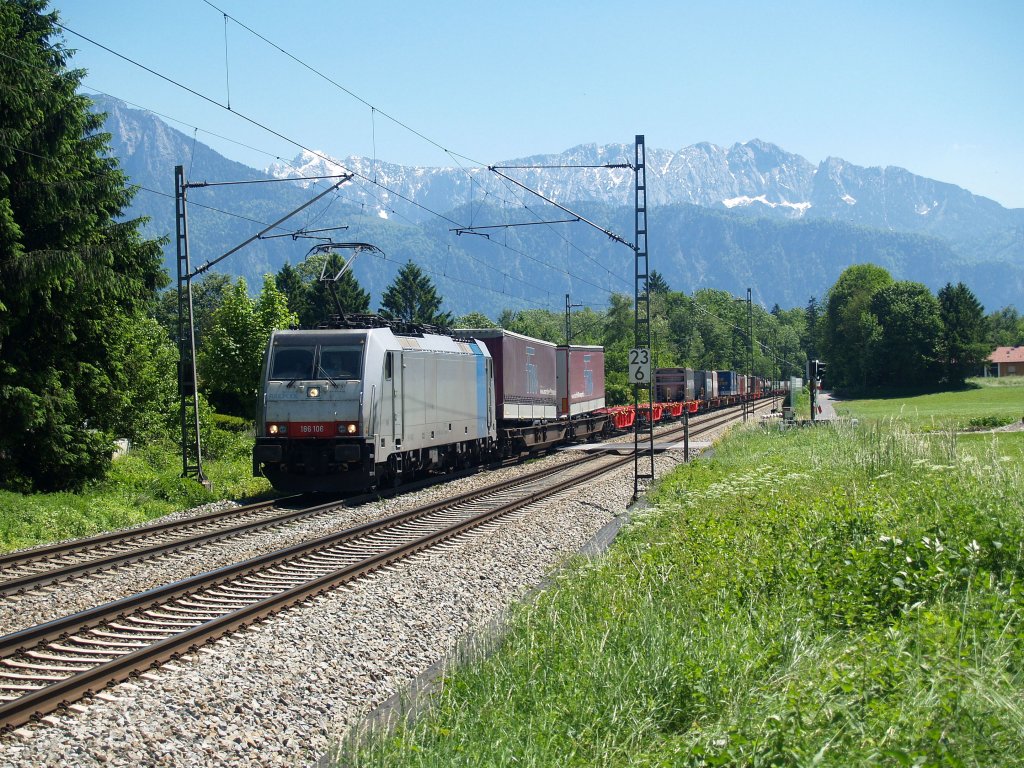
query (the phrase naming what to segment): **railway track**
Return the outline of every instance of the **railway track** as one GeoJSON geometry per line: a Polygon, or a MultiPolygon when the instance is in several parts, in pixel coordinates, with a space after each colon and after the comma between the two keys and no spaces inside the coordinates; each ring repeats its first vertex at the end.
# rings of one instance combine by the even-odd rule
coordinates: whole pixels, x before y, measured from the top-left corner
{"type": "MultiPolygon", "coordinates": [[[[12,728],[114,682],[120,681],[332,588],[632,461],[632,453],[626,456],[592,455],[392,516],[225,567],[0,638],[0,728],[12,728]]],[[[721,425],[716,418],[692,427],[691,435],[721,425]]],[[[661,433],[668,436],[682,428],[661,433]]]]}
{"type": "MultiPolygon", "coordinates": [[[[353,506],[381,496],[416,489],[423,483],[407,485],[393,491],[362,495],[297,509],[287,508],[290,503],[301,503],[301,497],[291,497],[222,510],[183,520],[161,522],[129,530],[102,534],[92,537],[35,548],[0,556],[0,598],[52,584],[127,565],[171,553],[184,551],[207,544],[330,514],[345,505],[353,506]]],[[[719,414],[709,414],[700,424],[717,424],[730,417],[726,411],[719,414]]],[[[693,429],[702,428],[695,423],[693,429]]]]}

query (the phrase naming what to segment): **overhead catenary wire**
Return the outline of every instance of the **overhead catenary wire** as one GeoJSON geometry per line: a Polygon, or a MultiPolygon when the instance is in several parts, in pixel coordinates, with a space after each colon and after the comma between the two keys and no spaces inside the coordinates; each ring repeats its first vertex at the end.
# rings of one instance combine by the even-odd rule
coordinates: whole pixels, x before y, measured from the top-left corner
{"type": "MultiPolygon", "coordinates": [[[[374,184],[394,196],[428,213],[452,224],[458,226],[458,222],[443,214],[434,210],[379,182],[375,182],[369,177],[357,171],[348,168],[323,154],[237,110],[228,110],[233,114],[321,159],[342,169],[365,181],[374,184]]],[[[91,43],[128,62],[222,109],[228,109],[224,104],[159,72],[84,35],[56,21],[56,26],[91,43]]],[[[558,270],[572,278],[611,294],[607,289],[566,270],[558,270]]],[[[538,259],[532,259],[549,268],[553,267],[538,259]]],[[[525,256],[521,251],[513,251],[525,256]]]]}
{"type": "MultiPolygon", "coordinates": [[[[265,222],[257,219],[196,202],[190,201],[189,205],[206,209],[265,227],[270,226],[265,222]]],[[[488,286],[451,275],[440,275],[448,280],[470,286],[494,294],[508,296],[507,292],[497,290],[488,286]]],[[[89,183],[95,183],[84,179],[53,181],[32,180],[33,184],[48,186],[62,186],[89,183]]],[[[131,186],[143,191],[174,200],[175,195],[136,184],[131,186]]],[[[6,144],[0,143],[2,147],[44,160],[50,159],[36,153],[6,144]]],[[[545,307],[543,302],[523,296],[516,296],[520,301],[540,307],[545,307]]],[[[280,237],[289,237],[297,238],[302,236],[303,229],[284,232],[280,237]]],[[[423,271],[438,277],[438,272],[427,267],[420,267],[423,271]]],[[[396,264],[398,263],[383,256],[382,260],[396,264]]],[[[337,228],[325,228],[321,230],[312,230],[313,232],[324,231],[337,228]]],[[[70,249],[74,251],[86,251],[89,249],[70,249]]],[[[502,273],[505,278],[509,277],[506,273],[502,273]]]]}
{"type": "MultiPolygon", "coordinates": [[[[266,222],[246,216],[221,209],[213,206],[207,205],[194,201],[190,201],[190,205],[202,208],[236,218],[258,224],[266,226],[266,222]]],[[[501,295],[508,296],[508,292],[504,290],[496,290],[492,288],[463,280],[458,280],[452,276],[444,275],[449,279],[479,288],[483,290],[501,295]]],[[[141,185],[134,185],[135,187],[141,190],[167,198],[174,199],[174,195],[170,193],[152,189],[141,185]]],[[[473,254],[467,254],[475,261],[486,267],[495,271],[502,275],[503,279],[512,279],[508,273],[484,262],[471,255],[473,254]]],[[[394,208],[385,205],[383,201],[373,195],[383,209],[385,208],[392,214],[407,220],[412,225],[416,224],[394,208]]],[[[286,181],[302,181],[308,177],[297,176],[284,179],[278,179],[258,180],[261,182],[286,181]]],[[[539,286],[534,285],[522,279],[516,279],[516,282],[526,285],[547,295],[551,294],[539,286]]],[[[21,151],[45,160],[46,158],[40,155],[15,147],[10,147],[12,150],[21,151]]],[[[517,296],[516,298],[527,303],[541,305],[540,302],[526,298],[522,296],[517,296]]],[[[60,182],[51,182],[54,184],[86,183],[84,180],[69,181],[60,182]]],[[[16,61],[23,64],[27,64],[16,58],[0,52],[0,56],[16,61]]],[[[508,248],[518,254],[528,258],[533,258],[527,254],[520,252],[515,249],[508,248]]],[[[294,170],[298,170],[296,167],[286,160],[281,160],[294,170]]],[[[181,122],[185,125],[189,124],[171,117],[165,116],[177,122],[181,122]]],[[[281,158],[268,152],[266,154],[280,160],[281,158]]],[[[434,213],[423,206],[418,206],[429,212],[434,213]]],[[[330,178],[328,177],[315,177],[315,179],[330,178]]],[[[256,149],[249,146],[235,142],[252,149],[256,149]]],[[[358,204],[356,201],[350,200],[351,203],[358,204]]],[[[113,97],[112,94],[104,94],[113,97]]],[[[196,127],[192,126],[196,130],[200,130],[196,127]]],[[[219,135],[211,132],[211,135],[219,135]]],[[[317,182],[314,179],[314,187],[317,182]]],[[[432,271],[428,270],[432,274],[436,273],[432,271]]],[[[331,162],[328,158],[326,162],[331,162]]],[[[202,185],[197,183],[197,187],[202,185]]],[[[290,234],[290,230],[285,231],[290,234]]],[[[213,186],[209,184],[204,186],[213,186]]],[[[238,183],[246,183],[244,182],[235,182],[238,183]]],[[[163,115],[161,113],[153,113],[163,115]]]]}
{"type": "MultiPolygon", "coordinates": [[[[368,101],[305,61],[278,45],[237,18],[231,15],[209,0],[202,0],[205,4],[224,16],[225,20],[229,19],[263,42],[357,101],[370,109],[371,126],[373,145],[373,174],[372,183],[377,184],[377,156],[375,115],[379,114],[455,159],[460,169],[466,170],[458,161],[459,157],[479,166],[484,166],[482,162],[453,151],[368,101]]],[[[619,164],[606,164],[587,166],[534,166],[552,168],[586,167],[601,168],[633,168],[632,164],[627,161],[619,164]]],[[[612,275],[615,275],[605,265],[601,264],[574,245],[575,250],[612,275]]],[[[625,285],[629,284],[623,277],[616,275],[625,285]]],[[[509,168],[526,167],[530,166],[504,166],[509,168]]],[[[472,186],[472,175],[468,175],[472,186]]]]}
{"type": "MultiPolygon", "coordinates": [[[[351,170],[319,152],[310,148],[251,117],[236,110],[230,109],[229,105],[224,104],[157,71],[129,57],[114,50],[83,34],[60,23],[56,23],[57,27],[68,33],[76,36],[116,56],[141,69],[214,105],[227,110],[263,130],[286,141],[327,162],[332,163],[346,170],[351,170]]],[[[429,214],[440,218],[451,223],[458,223],[450,218],[404,195],[397,191],[377,182],[376,185],[393,196],[423,210],[429,214]]],[[[374,107],[375,110],[394,122],[435,145],[454,157],[459,157],[473,162],[477,162],[465,156],[447,149],[402,122],[395,119],[386,113],[374,107]]],[[[568,270],[556,270],[562,272],[571,278],[580,281],[606,293],[613,293],[608,289],[579,276],[568,270]]],[[[290,54],[250,29],[255,34],[276,49],[293,58],[290,54]]],[[[356,171],[352,171],[357,178],[373,184],[374,180],[356,171]]],[[[331,81],[335,85],[361,101],[366,102],[340,85],[331,81]]],[[[551,265],[534,258],[537,262],[550,269],[551,265]]],[[[265,153],[271,157],[281,158],[273,153],[265,153]]],[[[400,215],[394,208],[390,208],[390,212],[400,215]]],[[[603,265],[600,266],[611,274],[614,274],[603,265]]],[[[304,63],[300,62],[309,69],[317,71],[304,63]]],[[[508,248],[514,252],[521,253],[523,252],[508,248]]],[[[506,273],[502,273],[506,277],[512,277],[506,273]]],[[[378,200],[384,208],[383,201],[378,200]]],[[[237,19],[231,18],[237,23],[237,19]]],[[[241,142],[235,142],[241,146],[241,142]]],[[[521,282],[518,278],[514,279],[521,282]]]]}

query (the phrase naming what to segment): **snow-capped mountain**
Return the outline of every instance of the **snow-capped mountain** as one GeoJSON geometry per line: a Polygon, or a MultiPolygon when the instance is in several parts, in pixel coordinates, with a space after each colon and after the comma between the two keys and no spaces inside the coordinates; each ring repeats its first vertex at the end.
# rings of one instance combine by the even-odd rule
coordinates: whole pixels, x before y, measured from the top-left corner
{"type": "MultiPolygon", "coordinates": [[[[739,293],[751,286],[759,303],[795,306],[822,295],[849,264],[871,262],[884,266],[898,279],[919,280],[933,289],[963,279],[989,309],[1019,303],[1024,287],[1024,209],[1008,209],[956,186],[918,176],[900,168],[863,168],[834,157],[816,164],[767,142],[755,140],[725,148],[707,142],[676,150],[648,148],[645,156],[651,263],[676,291],[710,286],[739,293]]],[[[183,165],[189,182],[334,175],[348,170],[358,175],[320,208],[306,210],[285,228],[347,226],[343,239],[375,243],[387,253],[387,259],[361,259],[353,269],[376,303],[400,265],[411,259],[429,272],[454,313],[537,306],[560,305],[566,292],[581,301],[602,305],[611,291],[631,291],[632,263],[619,244],[586,226],[524,227],[486,237],[459,237],[454,227],[463,224],[503,224],[558,218],[544,202],[487,169],[478,167],[408,167],[360,157],[332,158],[323,153],[307,153],[262,171],[233,162],[154,116],[107,97],[94,97],[97,109],[106,113],[112,151],[133,183],[141,186],[128,215],[148,217],[147,235],[166,236],[165,261],[169,274],[176,275],[173,175],[175,165],[183,165]]],[[[584,144],[563,152],[504,161],[497,166],[557,166],[507,169],[502,173],[627,237],[633,229],[633,144],[584,144]]],[[[198,188],[189,193],[189,229],[193,266],[219,256],[310,199],[312,191],[297,183],[198,188]]],[[[313,241],[279,236],[255,241],[216,268],[244,276],[253,290],[286,262],[302,261],[313,241]]]]}
{"type": "MultiPolygon", "coordinates": [[[[1024,224],[1024,209],[1008,210],[993,201],[973,194],[957,186],[918,176],[898,167],[865,168],[831,157],[816,165],[773,144],[756,139],[727,148],[704,142],[678,150],[648,149],[645,156],[648,206],[688,204],[754,216],[790,219],[828,219],[894,231],[936,234],[957,243],[974,243],[1003,229],[1024,224]]],[[[349,195],[386,216],[396,197],[412,199],[424,207],[408,212],[414,218],[430,217],[429,211],[444,211],[479,202],[487,195],[511,197],[510,186],[485,168],[406,167],[355,156],[336,161],[324,153],[303,152],[290,164],[273,164],[266,173],[278,177],[314,176],[354,171],[358,182],[347,189],[349,195]]],[[[617,205],[631,204],[634,175],[630,167],[596,168],[591,166],[633,164],[635,152],[633,144],[584,144],[557,154],[538,155],[506,161],[497,167],[521,166],[504,172],[531,189],[560,202],[596,202],[617,205]]]]}

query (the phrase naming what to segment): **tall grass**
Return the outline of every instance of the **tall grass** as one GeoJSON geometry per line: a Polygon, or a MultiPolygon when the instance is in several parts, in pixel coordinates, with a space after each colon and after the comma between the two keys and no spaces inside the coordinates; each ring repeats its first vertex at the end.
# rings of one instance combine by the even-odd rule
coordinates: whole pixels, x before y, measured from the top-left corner
{"type": "Polygon", "coordinates": [[[509,633],[496,655],[451,673],[428,716],[360,746],[354,741],[342,746],[343,764],[415,766],[482,765],[1018,765],[1024,763],[1024,654],[1021,646],[1024,561],[1024,480],[1019,462],[1006,461],[997,441],[962,443],[913,433],[905,424],[877,424],[858,430],[847,426],[789,431],[747,431],[721,445],[714,460],[683,467],[655,493],[654,506],[623,534],[605,559],[582,562],[537,600],[514,611],[509,633]]]}

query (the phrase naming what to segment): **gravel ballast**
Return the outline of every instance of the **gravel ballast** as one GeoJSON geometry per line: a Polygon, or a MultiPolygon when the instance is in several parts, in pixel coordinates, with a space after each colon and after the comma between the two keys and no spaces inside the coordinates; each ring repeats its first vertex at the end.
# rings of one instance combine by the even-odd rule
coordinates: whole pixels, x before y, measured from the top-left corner
{"type": "MultiPolygon", "coordinates": [[[[510,605],[536,587],[616,516],[625,513],[633,491],[632,464],[597,483],[570,491],[373,574],[217,642],[130,682],[115,686],[67,711],[0,737],[0,765],[23,766],[165,765],[170,766],[288,766],[314,764],[332,742],[428,668],[445,658],[472,633],[499,620],[510,605]]],[[[55,589],[45,596],[29,595],[4,608],[0,623],[23,626],[93,605],[98,598],[109,600],[281,546],[295,538],[304,539],[426,502],[431,496],[446,495],[495,480],[493,472],[360,508],[340,510],[337,520],[310,525],[314,530],[288,531],[278,544],[261,534],[151,561],[143,568],[123,569],[74,589],[55,589]]],[[[672,470],[682,459],[673,451],[656,457],[656,475],[672,470]]],[[[530,464],[566,461],[568,451],[530,464]]]]}

